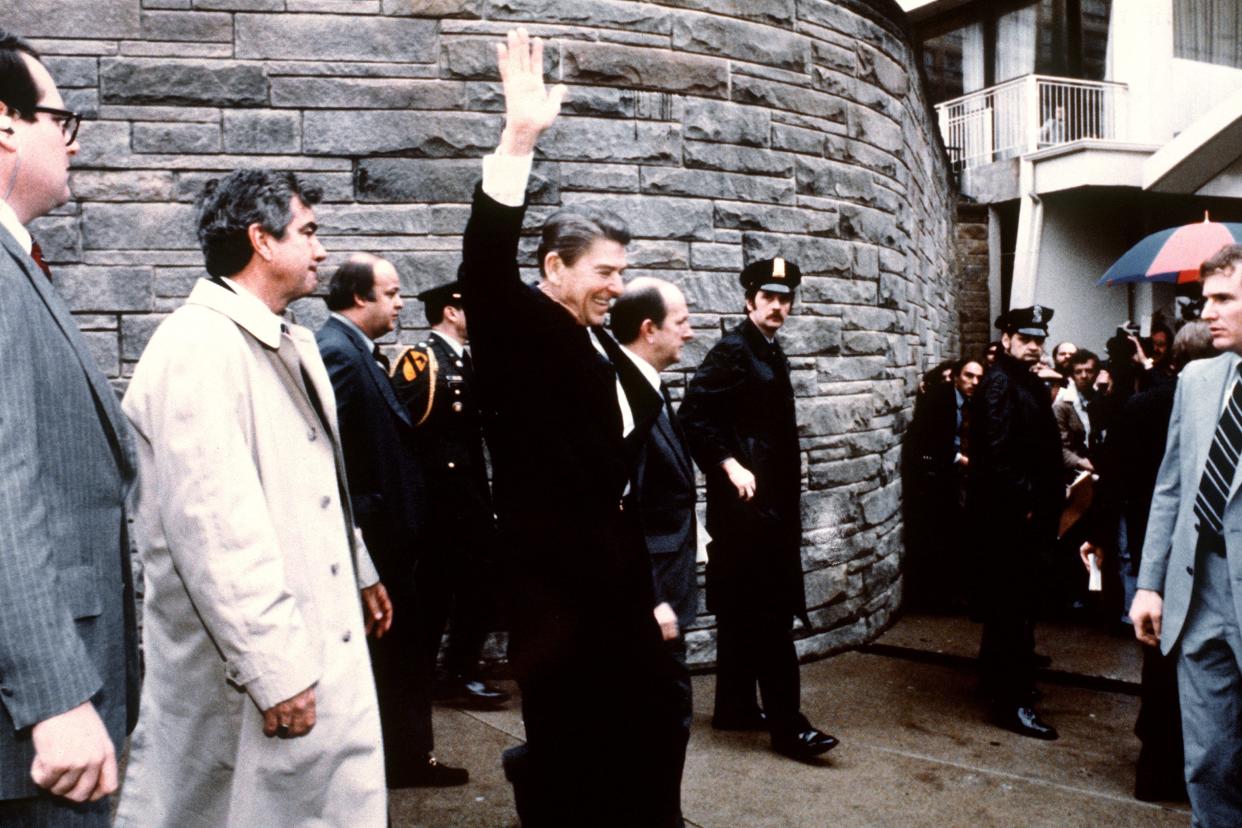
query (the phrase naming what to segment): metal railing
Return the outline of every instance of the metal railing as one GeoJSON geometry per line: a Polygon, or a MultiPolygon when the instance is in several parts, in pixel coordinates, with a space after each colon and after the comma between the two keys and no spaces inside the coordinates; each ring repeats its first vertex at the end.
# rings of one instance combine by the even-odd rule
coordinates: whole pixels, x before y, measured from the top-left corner
{"type": "Polygon", "coordinates": [[[1038,75],[1028,75],[939,104],[936,108],[943,137],[960,169],[966,169],[1051,147],[1083,140],[1124,140],[1126,84],[1077,80],[1038,75]]]}

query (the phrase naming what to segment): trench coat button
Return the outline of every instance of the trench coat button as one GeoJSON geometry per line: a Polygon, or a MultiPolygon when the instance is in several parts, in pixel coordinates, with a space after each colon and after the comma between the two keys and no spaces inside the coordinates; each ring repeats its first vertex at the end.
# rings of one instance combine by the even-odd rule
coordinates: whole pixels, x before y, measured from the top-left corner
{"type": "Polygon", "coordinates": [[[1194,572],[1194,570],[1193,566],[1187,566],[1186,569],[1187,574],[1193,576],[1194,572]]]}
{"type": "Polygon", "coordinates": [[[462,411],[463,407],[462,403],[459,401],[452,403],[452,411],[456,413],[460,413],[462,411]]]}
{"type": "Polygon", "coordinates": [[[461,389],[454,389],[454,394],[458,396],[461,394],[461,389]]]}
{"type": "Polygon", "coordinates": [[[342,638],[343,642],[347,643],[351,640],[352,636],[351,632],[347,630],[343,633],[342,638]]]}
{"type": "Polygon", "coordinates": [[[457,367],[461,368],[465,366],[464,365],[463,360],[459,359],[455,361],[456,368],[457,367]]]}
{"type": "Polygon", "coordinates": [[[330,571],[333,576],[337,575],[339,570],[339,564],[333,563],[330,567],[330,571]]]}
{"type": "Polygon", "coordinates": [[[455,463],[452,461],[448,461],[447,464],[447,468],[452,469],[456,468],[455,467],[455,463]]]}
{"type": "Polygon", "coordinates": [[[317,438],[317,430],[313,427],[307,431],[307,435],[308,441],[315,441],[317,438]]]}
{"type": "Polygon", "coordinates": [[[326,495],[322,497],[320,502],[321,508],[326,509],[330,506],[331,502],[331,497],[326,495]]]}

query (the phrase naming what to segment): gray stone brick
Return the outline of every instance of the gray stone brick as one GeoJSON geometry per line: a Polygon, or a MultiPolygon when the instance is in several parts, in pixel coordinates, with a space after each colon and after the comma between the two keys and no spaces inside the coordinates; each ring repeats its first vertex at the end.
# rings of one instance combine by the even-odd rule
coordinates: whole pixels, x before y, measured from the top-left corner
{"type": "Polygon", "coordinates": [[[240,58],[298,58],[312,55],[323,60],[395,61],[428,63],[436,60],[436,27],[433,21],[398,17],[303,14],[265,15],[239,14],[235,16],[236,56],[240,58]]]}
{"type": "Polygon", "coordinates": [[[112,314],[102,314],[74,313],[73,318],[75,323],[82,331],[118,331],[117,315],[112,314]]]}
{"type": "Polygon", "coordinates": [[[755,232],[744,232],[743,243],[747,262],[774,257],[779,255],[798,263],[804,275],[836,275],[848,278],[851,274],[852,250],[847,242],[829,238],[804,237],[755,232]]]}
{"type": "Polygon", "coordinates": [[[579,193],[564,193],[565,205],[580,204],[589,204],[613,211],[625,219],[636,238],[710,240],[712,227],[712,208],[710,204],[700,200],[648,196],[602,195],[579,193]]]}
{"type": "Polygon", "coordinates": [[[70,309],[76,311],[106,312],[111,311],[140,312],[151,311],[154,297],[153,288],[153,270],[143,267],[99,267],[78,265],[58,267],[55,275],[57,289],[70,309]]]}
{"type": "Polygon", "coordinates": [[[797,176],[798,192],[828,198],[866,199],[872,192],[874,186],[871,173],[859,167],[822,159],[808,158],[797,158],[797,176]]]}
{"type": "Polygon", "coordinates": [[[383,0],[382,12],[387,15],[411,15],[417,17],[442,18],[460,17],[467,18],[476,18],[480,16],[485,0],[383,0]]]}
{"type": "Polygon", "coordinates": [[[128,104],[170,104],[247,106],[267,103],[267,78],[261,65],[207,60],[160,60],[144,58],[104,58],[101,62],[101,101],[105,103],[128,104]]]}
{"type": "Polygon", "coordinates": [[[226,110],[222,113],[223,145],[225,151],[235,153],[273,154],[296,153],[301,149],[301,118],[298,113],[252,110],[226,110]]]}
{"type": "Polygon", "coordinates": [[[379,14],[381,10],[380,0],[286,0],[286,10],[292,12],[310,12],[348,14],[379,14]]]}
{"type": "Polygon", "coordinates": [[[811,399],[805,399],[797,401],[797,419],[800,436],[833,435],[865,428],[870,424],[874,407],[873,400],[869,394],[850,395],[811,399]]]}
{"type": "Polygon", "coordinates": [[[28,227],[33,237],[39,242],[46,260],[51,263],[80,261],[82,249],[77,216],[53,216],[40,217],[31,222],[28,227]]]}
{"type": "Polygon", "coordinates": [[[85,249],[146,250],[198,248],[193,209],[188,205],[173,203],[127,204],[88,204],[82,206],[82,226],[85,249]]]}
{"type": "Polygon", "coordinates": [[[720,270],[740,273],[743,267],[742,249],[740,245],[735,245],[699,242],[690,245],[690,266],[697,270],[720,270]]]}
{"type": "Polygon", "coordinates": [[[184,123],[135,123],[133,127],[132,140],[132,148],[135,152],[146,153],[212,153],[219,152],[221,147],[219,126],[212,124],[184,123]]]}
{"type": "Polygon", "coordinates": [[[733,103],[694,98],[686,101],[683,128],[687,139],[757,146],[764,146],[768,144],[770,129],[770,114],[765,110],[742,106],[733,103]]]}
{"type": "MultiPolygon", "coordinates": [[[[545,134],[540,143],[540,152],[550,159],[568,161],[641,162],[661,164],[675,164],[681,156],[681,137],[679,128],[674,124],[622,122],[598,119],[566,118],[557,121],[545,134]]],[[[490,135],[498,135],[498,129],[490,135]]]]}
{"type": "Polygon", "coordinates": [[[857,56],[858,78],[878,85],[894,96],[904,96],[909,88],[909,76],[905,68],[890,58],[865,43],[859,42],[855,47],[857,56]]]}
{"type": "Polygon", "coordinates": [[[271,101],[273,106],[282,107],[342,109],[428,109],[437,110],[466,108],[465,86],[459,83],[431,80],[392,78],[386,79],[309,77],[274,77],[271,82],[271,101]]]}
{"type": "Polygon", "coordinates": [[[144,11],[141,16],[142,37],[147,40],[168,41],[207,42],[213,41],[231,43],[233,36],[232,15],[218,12],[144,11]]]}
{"type": "Polygon", "coordinates": [[[683,158],[687,167],[783,177],[791,176],[794,172],[794,159],[787,154],[764,149],[744,147],[733,145],[686,141],[683,150],[683,158]]]}
{"type": "Polygon", "coordinates": [[[93,87],[98,85],[98,60],[92,57],[74,57],[46,56],[43,61],[59,88],[63,91],[68,88],[85,87],[93,87]]]}
{"type": "Polygon", "coordinates": [[[728,96],[729,72],[728,64],[721,60],[671,53],[665,50],[592,43],[566,42],[563,46],[563,79],[568,82],[589,83],[662,90],[684,94],[722,98],[728,96]]]}
{"type": "MultiPolygon", "coordinates": [[[[423,290],[454,279],[461,259],[460,249],[452,251],[423,251],[391,254],[387,257],[394,265],[400,274],[403,295],[414,295],[423,290]]],[[[421,310],[414,306],[417,302],[406,306],[413,312],[421,310]]]]}
{"type": "Polygon", "coordinates": [[[838,225],[837,213],[787,207],[734,202],[718,201],[715,205],[715,226],[740,230],[756,230],[781,233],[793,233],[809,235],[834,234],[838,225]]]}
{"type": "Polygon", "coordinates": [[[2,8],[5,30],[22,33],[25,37],[58,38],[80,38],[86,36],[101,39],[134,38],[140,36],[140,8],[138,2],[83,2],[79,0],[38,0],[38,2],[6,2],[2,8]]]}
{"type": "Polygon", "coordinates": [[[70,177],[70,187],[75,199],[86,201],[162,201],[170,199],[173,193],[173,175],[165,171],[146,171],[104,172],[92,170],[72,170],[70,177]]]}
{"type": "Polygon", "coordinates": [[[410,111],[392,111],[310,110],[303,115],[303,150],[311,155],[320,154],[361,156],[376,153],[400,152],[413,157],[470,157],[476,159],[493,149],[500,131],[501,121],[497,116],[476,114],[442,114],[430,119],[425,113],[410,111]]]}
{"type": "Polygon", "coordinates": [[[804,277],[801,290],[804,300],[810,302],[844,303],[853,304],[875,304],[877,297],[877,286],[875,281],[866,281],[853,278],[834,278],[818,276],[804,277]]]}
{"type": "MultiPolygon", "coordinates": [[[[496,61],[495,45],[501,38],[463,37],[441,36],[440,65],[444,77],[467,79],[482,79],[496,81],[499,77],[496,61]]],[[[555,49],[544,49],[544,77],[559,77],[559,51],[555,49]]]]}
{"type": "Polygon", "coordinates": [[[651,3],[634,3],[623,0],[486,0],[484,16],[492,20],[547,22],[553,19],[563,24],[578,24],[594,27],[622,27],[629,31],[663,33],[669,32],[669,12],[651,3]]]}
{"type": "Polygon", "coordinates": [[[764,63],[797,72],[807,72],[810,62],[812,45],[808,39],[797,34],[776,28],[728,18],[717,14],[686,14],[675,17],[672,27],[672,44],[674,49],[718,56],[726,56],[744,61],[764,63]]]}
{"type": "Polygon", "coordinates": [[[760,22],[788,26],[792,24],[795,17],[795,0],[662,0],[663,5],[687,9],[710,12],[726,16],[754,20],[760,22]]]}
{"type": "Polygon", "coordinates": [[[341,234],[346,235],[421,235],[427,233],[429,221],[429,209],[424,205],[405,205],[397,207],[374,205],[326,205],[317,210],[316,215],[321,233],[327,235],[341,234]]]}
{"type": "Polygon", "coordinates": [[[560,165],[560,185],[563,190],[586,190],[600,192],[638,192],[640,185],[640,167],[635,165],[617,164],[586,164],[563,162],[560,165]]]}
{"type": "Polygon", "coordinates": [[[254,12],[273,11],[283,11],[285,7],[285,0],[193,0],[193,4],[196,9],[209,10],[254,12]]]}
{"type": "Polygon", "coordinates": [[[898,152],[903,148],[904,141],[900,125],[889,118],[863,107],[853,105],[849,111],[850,136],[873,145],[889,152],[898,152]]]}
{"type": "MultiPolygon", "coordinates": [[[[121,317],[121,338],[122,346],[121,351],[122,359],[127,362],[138,360],[157,327],[166,318],[166,314],[143,315],[125,315],[121,317]]],[[[183,302],[176,299],[174,307],[179,307],[183,302]]]]}
{"type": "MultiPolygon", "coordinates": [[[[660,240],[643,240],[639,239],[627,247],[628,264],[627,279],[637,277],[642,269],[670,269],[685,270],[689,265],[689,244],[685,242],[660,240]]],[[[662,279],[668,276],[662,275],[662,279]]]]}
{"type": "Polygon", "coordinates": [[[772,148],[819,156],[824,153],[825,137],[819,132],[783,124],[774,124],[771,129],[772,148]]]}
{"type": "Polygon", "coordinates": [[[844,101],[813,89],[738,75],[732,82],[732,99],[736,101],[806,114],[840,123],[846,123],[846,105],[844,101]]]}
{"type": "Polygon", "coordinates": [[[791,355],[805,355],[814,356],[836,352],[840,349],[842,338],[841,323],[838,319],[806,315],[795,309],[795,313],[788,318],[780,333],[786,352],[791,355]]]}
{"type": "Polygon", "coordinates": [[[641,171],[642,191],[656,194],[698,196],[712,198],[716,197],[742,201],[771,202],[793,202],[795,189],[794,180],[752,175],[735,174],[702,170],[690,170],[674,167],[643,167],[641,171]]]}
{"type": "Polygon", "coordinates": [[[361,160],[358,165],[357,192],[359,200],[366,202],[469,202],[481,177],[481,164],[476,160],[426,160],[402,158],[373,158],[361,160]]]}

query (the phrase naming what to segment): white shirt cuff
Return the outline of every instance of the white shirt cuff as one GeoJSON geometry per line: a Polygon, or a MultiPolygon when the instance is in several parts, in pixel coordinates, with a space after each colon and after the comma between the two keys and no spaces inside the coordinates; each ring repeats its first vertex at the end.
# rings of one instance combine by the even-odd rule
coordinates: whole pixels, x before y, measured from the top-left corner
{"type": "Polygon", "coordinates": [[[506,155],[492,153],[483,158],[482,190],[496,201],[509,207],[521,207],[525,200],[525,195],[533,160],[533,153],[520,156],[506,155]]]}

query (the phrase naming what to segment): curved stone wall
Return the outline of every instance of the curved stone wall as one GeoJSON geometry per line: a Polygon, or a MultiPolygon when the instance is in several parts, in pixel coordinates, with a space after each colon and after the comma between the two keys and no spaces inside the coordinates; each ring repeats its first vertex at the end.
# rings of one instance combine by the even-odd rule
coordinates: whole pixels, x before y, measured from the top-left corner
{"type": "MultiPolygon", "coordinates": [[[[571,86],[565,114],[540,146],[530,227],[560,205],[593,201],[616,209],[633,225],[632,274],[655,273],[683,286],[700,336],[687,349],[684,369],[668,377],[677,394],[724,322],[739,319],[742,303],[735,277],[745,261],[779,254],[798,262],[808,278],[782,339],[793,363],[805,464],[805,570],[813,630],[799,630],[801,653],[821,654],[866,641],[885,625],[900,599],[899,446],[919,368],[958,349],[951,203],[944,155],[895,2],[884,0],[46,0],[2,4],[1,24],[33,39],[73,108],[89,113],[71,180],[77,201],[34,227],[99,361],[121,386],[162,314],[178,306],[201,271],[191,223],[191,202],[205,180],[235,166],[266,165],[298,171],[325,188],[321,234],[335,261],[356,249],[379,252],[397,263],[407,295],[453,276],[479,157],[495,144],[503,116],[492,43],[516,23],[548,38],[547,72],[571,86]]],[[[695,663],[714,661],[710,617],[689,636],[695,663]]],[[[409,302],[397,338],[405,343],[420,335],[421,305],[409,302]]],[[[323,317],[323,303],[305,299],[296,310],[309,325],[323,317]]]]}

